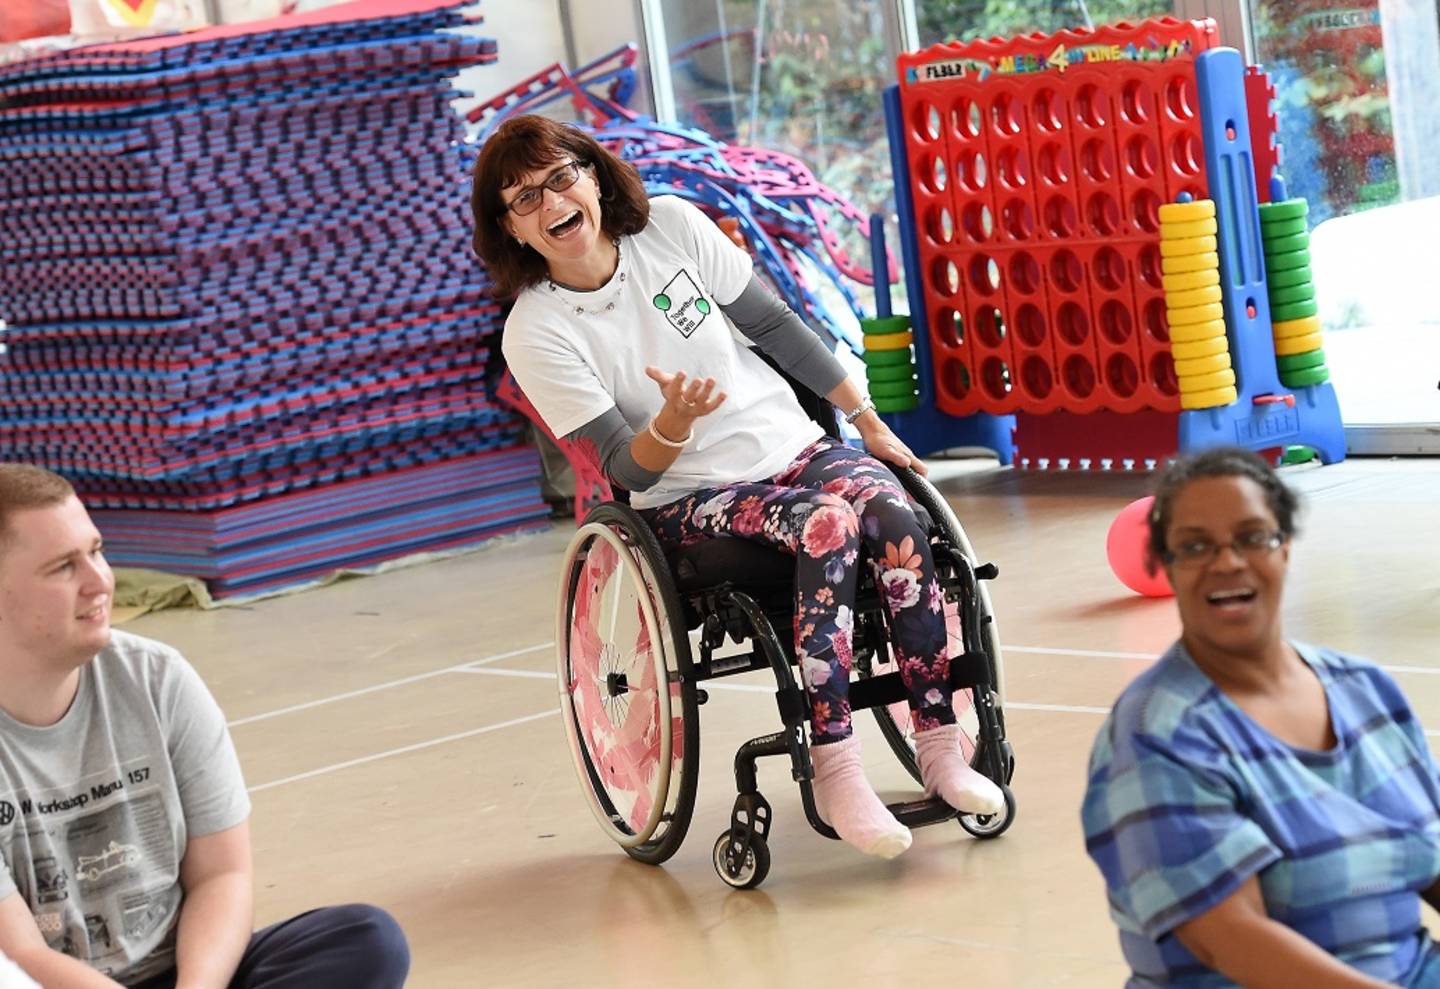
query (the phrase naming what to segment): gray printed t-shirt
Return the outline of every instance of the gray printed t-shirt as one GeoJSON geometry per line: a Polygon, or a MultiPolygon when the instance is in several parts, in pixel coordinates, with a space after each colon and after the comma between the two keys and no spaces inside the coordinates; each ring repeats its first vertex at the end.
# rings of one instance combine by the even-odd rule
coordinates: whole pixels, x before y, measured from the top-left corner
{"type": "Polygon", "coordinates": [[[39,729],[0,715],[0,900],[17,892],[25,899],[47,944],[130,986],[173,968],[180,895],[180,866],[188,838],[215,833],[243,823],[250,813],[249,799],[223,715],[196,672],[176,650],[151,640],[114,630],[111,643],[81,670],[78,690],[70,709],[57,724],[39,729]]]}

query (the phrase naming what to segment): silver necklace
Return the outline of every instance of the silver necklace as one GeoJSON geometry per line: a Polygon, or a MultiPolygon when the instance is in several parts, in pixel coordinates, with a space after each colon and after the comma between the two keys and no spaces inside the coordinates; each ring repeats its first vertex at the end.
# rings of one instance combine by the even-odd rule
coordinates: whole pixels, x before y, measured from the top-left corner
{"type": "Polygon", "coordinates": [[[565,295],[560,286],[551,278],[547,277],[550,290],[559,301],[571,308],[576,315],[591,315],[613,311],[616,307],[618,296],[623,289],[627,275],[624,269],[624,261],[619,238],[613,241],[617,253],[616,272],[614,279],[615,286],[604,304],[596,303],[586,306],[581,306],[573,299],[565,295]]]}

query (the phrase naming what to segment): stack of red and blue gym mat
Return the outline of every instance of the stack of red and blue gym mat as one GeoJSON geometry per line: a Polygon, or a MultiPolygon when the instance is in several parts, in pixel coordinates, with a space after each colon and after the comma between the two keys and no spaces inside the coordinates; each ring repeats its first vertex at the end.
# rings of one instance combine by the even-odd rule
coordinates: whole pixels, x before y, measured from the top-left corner
{"type": "Polygon", "coordinates": [[[547,510],[539,493],[539,458],[524,442],[521,421],[493,401],[486,367],[498,345],[500,311],[468,246],[467,187],[470,159],[450,80],[459,69],[495,59],[494,42],[450,30],[466,23],[454,0],[364,0],[303,15],[138,42],[92,47],[0,68],[0,315],[7,323],[0,359],[0,459],[44,464],[71,479],[92,507],[114,562],[204,576],[217,596],[259,592],[408,553],[455,547],[540,524],[547,510]]]}

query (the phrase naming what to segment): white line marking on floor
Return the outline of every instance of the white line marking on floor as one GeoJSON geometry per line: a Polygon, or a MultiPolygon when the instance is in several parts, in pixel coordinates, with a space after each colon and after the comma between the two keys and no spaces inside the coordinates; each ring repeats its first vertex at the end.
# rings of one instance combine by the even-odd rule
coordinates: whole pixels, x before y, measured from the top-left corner
{"type": "Polygon", "coordinates": [[[473,675],[483,675],[554,680],[558,674],[553,672],[545,671],[511,670],[510,669],[465,667],[452,671],[457,673],[473,675]]]}
{"type": "MultiPolygon", "coordinates": [[[[1054,704],[1030,703],[1010,701],[1005,705],[1005,709],[1070,713],[1108,715],[1110,709],[1101,707],[1054,704]]],[[[489,668],[465,670],[461,672],[474,674],[539,679],[554,679],[555,674],[547,672],[489,668]]],[[[720,683],[708,681],[703,684],[705,690],[725,690],[747,692],[774,693],[774,687],[762,684],[720,683]]]]}
{"type": "MultiPolygon", "coordinates": [[[[454,671],[465,674],[554,680],[558,674],[552,672],[517,670],[498,668],[467,668],[454,671]]],[[[774,693],[775,687],[759,684],[742,684],[718,683],[714,681],[707,681],[700,685],[706,690],[723,690],[749,692],[774,693]]]]}
{"type": "MultiPolygon", "coordinates": [[[[1134,660],[1156,660],[1165,650],[1158,650],[1154,653],[1119,652],[1115,651],[1039,647],[1006,645],[1002,644],[1001,649],[1002,653],[1073,656],[1089,658],[1108,658],[1134,660]]],[[[1396,665],[1380,665],[1380,669],[1393,674],[1408,674],[1434,676],[1440,675],[1440,667],[1427,667],[1396,665]]]]}
{"type": "Polygon", "coordinates": [[[550,649],[556,644],[551,641],[499,654],[465,664],[464,668],[482,667],[509,658],[533,652],[550,649]]]}
{"type": "Polygon", "coordinates": [[[402,686],[453,673],[552,647],[554,643],[548,642],[449,667],[399,679],[339,694],[228,722],[228,727],[233,728],[263,721],[289,714],[402,686]]]}
{"type": "Polygon", "coordinates": [[[1052,704],[1030,703],[1008,701],[1003,707],[1007,710],[1013,709],[1018,710],[1106,715],[1110,714],[1110,709],[1102,707],[1052,704]]]}
{"type": "MultiPolygon", "coordinates": [[[[405,754],[521,725],[559,713],[558,709],[538,713],[346,761],[250,787],[248,792],[255,793],[391,757],[405,754]]],[[[1110,713],[1108,708],[1089,706],[1034,703],[1011,701],[1004,706],[1008,709],[1056,713],[1088,714],[1104,716],[1110,713]]],[[[437,672],[452,672],[533,679],[555,679],[556,674],[544,671],[528,671],[477,667],[474,663],[437,672]]],[[[772,693],[774,688],[758,684],[728,684],[709,682],[705,688],[745,692],[772,693]]],[[[1425,730],[1426,737],[1440,737],[1440,730],[1425,730]]],[[[517,655],[551,645],[544,645],[511,653],[517,655]]],[[[479,662],[493,662],[503,657],[496,656],[479,662]]],[[[384,689],[382,684],[370,690],[384,689]]]]}
{"type": "Polygon", "coordinates": [[[1154,661],[1164,650],[1158,650],[1153,653],[1119,652],[1114,651],[1039,647],[1001,644],[1001,653],[1018,653],[1048,655],[1061,655],[1096,658],[1132,659],[1154,661]]]}
{"type": "Polygon", "coordinates": [[[558,708],[511,720],[410,745],[334,764],[251,787],[248,792],[255,793],[372,762],[389,757],[422,750],[436,746],[505,729],[559,714],[558,708]]]}
{"type": "MultiPolygon", "coordinates": [[[[307,702],[260,714],[230,721],[227,726],[235,728],[373,693],[451,674],[484,672],[482,668],[492,663],[552,648],[555,642],[551,641],[521,648],[481,659],[307,702]]],[[[1148,653],[1009,645],[1002,645],[1002,652],[1019,654],[1052,655],[1133,660],[1155,660],[1162,652],[1148,653]]],[[[1440,667],[1392,666],[1381,665],[1381,669],[1393,674],[1440,675],[1440,667]]],[[[709,683],[709,687],[721,689],[766,691],[771,688],[746,685],[724,685],[709,683]]],[[[512,671],[509,676],[532,676],[528,672],[512,671]]]]}

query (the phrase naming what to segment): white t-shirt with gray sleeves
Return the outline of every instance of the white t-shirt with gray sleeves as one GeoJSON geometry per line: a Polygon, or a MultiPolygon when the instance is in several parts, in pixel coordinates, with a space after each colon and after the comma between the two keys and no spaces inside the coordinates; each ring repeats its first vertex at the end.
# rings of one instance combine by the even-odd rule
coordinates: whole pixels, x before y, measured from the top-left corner
{"type": "Polygon", "coordinates": [[[665,404],[658,385],[644,373],[647,365],[697,378],[712,377],[728,399],[713,413],[695,421],[693,438],[656,485],[631,496],[635,508],[662,506],[695,491],[737,482],[762,480],[778,473],[824,432],[801,408],[788,384],[753,352],[719,307],[740,297],[752,277],[752,260],[694,206],[675,196],[652,199],[650,221],[642,232],[620,239],[620,265],[608,283],[594,292],[580,292],[543,282],[520,293],[505,326],[501,349],[518,383],[555,435],[564,436],[615,406],[638,434],[665,404]]]}
{"type": "Polygon", "coordinates": [[[222,712],[193,668],[172,647],[116,630],[109,645],[80,671],[79,688],[70,709],[58,723],[47,727],[27,726],[0,711],[0,899],[23,896],[49,946],[87,963],[120,983],[130,986],[172,968],[181,895],[180,867],[188,839],[226,830],[247,820],[251,805],[222,712]]]}

